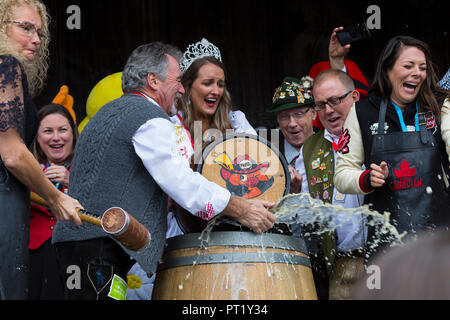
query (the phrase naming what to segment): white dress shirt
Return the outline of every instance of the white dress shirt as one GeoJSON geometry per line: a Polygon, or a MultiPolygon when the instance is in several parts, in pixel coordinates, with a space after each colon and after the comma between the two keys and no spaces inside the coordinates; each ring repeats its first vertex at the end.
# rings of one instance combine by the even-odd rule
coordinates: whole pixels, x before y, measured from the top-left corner
{"type": "Polygon", "coordinates": [[[284,155],[286,159],[288,164],[292,164],[290,163],[299,156],[299,153],[295,147],[293,146],[285,139],[284,142],[284,155]]]}
{"type": "MultiPolygon", "coordinates": [[[[177,148],[174,138],[176,133],[174,125],[170,120],[161,118],[153,118],[145,123],[137,130],[132,139],[135,151],[154,180],[166,194],[192,214],[198,215],[207,220],[211,219],[226,208],[231,196],[229,191],[208,180],[201,175],[190,168],[188,160],[183,158],[178,155],[177,148]]],[[[153,99],[146,97],[148,100],[157,105],[153,99]]]]}

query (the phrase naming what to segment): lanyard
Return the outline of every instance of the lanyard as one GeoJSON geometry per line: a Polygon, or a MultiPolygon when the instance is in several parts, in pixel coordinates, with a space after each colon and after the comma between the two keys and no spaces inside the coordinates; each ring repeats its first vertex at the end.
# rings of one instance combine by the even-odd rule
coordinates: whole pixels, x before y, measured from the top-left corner
{"type": "Polygon", "coordinates": [[[139,91],[135,91],[133,92],[124,92],[124,94],[134,94],[140,96],[149,101],[152,103],[153,103],[159,107],[161,106],[152,98],[148,96],[144,93],[139,91]]]}
{"type": "Polygon", "coordinates": [[[125,92],[125,94],[134,94],[142,97],[148,100],[149,101],[154,103],[158,105],[159,106],[154,100],[145,94],[139,91],[135,91],[133,92],[125,92]]]}
{"type": "MultiPolygon", "coordinates": [[[[403,114],[399,106],[397,105],[391,100],[391,102],[394,106],[396,110],[397,114],[399,118],[400,124],[403,132],[408,132],[412,131],[407,128],[404,121],[403,114]]],[[[418,104],[416,101],[416,105],[415,124],[415,131],[420,131],[419,123],[418,118],[418,113],[419,111],[418,104]]]]}
{"type": "Polygon", "coordinates": [[[133,91],[135,92],[126,92],[126,94],[127,94],[131,93],[142,97],[148,99],[147,96],[142,93],[138,91],[133,91]]]}

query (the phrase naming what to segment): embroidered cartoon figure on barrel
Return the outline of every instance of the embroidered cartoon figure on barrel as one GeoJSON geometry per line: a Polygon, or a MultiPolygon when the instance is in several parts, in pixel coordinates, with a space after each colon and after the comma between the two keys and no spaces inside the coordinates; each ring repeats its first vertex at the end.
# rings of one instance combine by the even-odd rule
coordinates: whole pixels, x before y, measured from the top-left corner
{"type": "Polygon", "coordinates": [[[234,195],[250,199],[255,198],[261,195],[273,185],[274,179],[273,177],[268,177],[265,173],[270,165],[269,161],[258,164],[248,155],[240,155],[235,158],[233,163],[227,153],[223,152],[217,156],[214,160],[214,162],[221,166],[220,172],[221,176],[226,182],[227,189],[234,195]]]}
{"type": "Polygon", "coordinates": [[[197,169],[205,178],[229,190],[232,195],[248,199],[256,199],[277,202],[284,196],[289,193],[290,179],[290,175],[286,160],[276,147],[260,136],[256,136],[245,134],[232,134],[217,139],[204,148],[201,159],[197,169]]]}

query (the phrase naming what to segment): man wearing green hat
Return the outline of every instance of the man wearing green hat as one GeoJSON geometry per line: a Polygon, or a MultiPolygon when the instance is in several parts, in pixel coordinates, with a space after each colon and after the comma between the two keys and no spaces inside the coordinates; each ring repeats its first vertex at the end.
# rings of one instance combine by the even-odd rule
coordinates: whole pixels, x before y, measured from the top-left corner
{"type": "MultiPolygon", "coordinates": [[[[313,84],[313,79],[309,77],[304,77],[300,80],[287,76],[276,90],[272,102],[272,107],[266,111],[275,113],[281,132],[279,143],[280,152],[286,157],[291,169],[294,165],[300,154],[301,149],[306,140],[314,134],[313,125],[313,121],[316,117],[315,104],[311,88],[313,84]]],[[[319,299],[328,299],[329,275],[328,277],[327,265],[324,253],[330,250],[334,243],[334,237],[326,235],[322,237],[313,233],[310,226],[304,226],[294,225],[293,230],[294,234],[301,235],[305,241],[308,248],[317,294],[319,299]],[[307,233],[311,234],[308,237],[302,236],[307,233]]],[[[294,168],[290,175],[301,176],[294,168]]],[[[296,190],[290,189],[291,193],[301,192],[301,187],[296,190]]],[[[276,142],[272,137],[272,143],[276,142]]],[[[300,182],[304,180],[299,178],[300,182]]]]}
{"type": "Polygon", "coordinates": [[[278,146],[281,152],[286,158],[289,164],[293,166],[303,144],[314,132],[312,123],[316,116],[316,113],[313,108],[314,101],[311,89],[313,81],[311,77],[303,77],[301,81],[292,77],[286,77],[281,84],[276,90],[272,102],[272,106],[267,111],[275,114],[280,128],[281,134],[278,146]]]}

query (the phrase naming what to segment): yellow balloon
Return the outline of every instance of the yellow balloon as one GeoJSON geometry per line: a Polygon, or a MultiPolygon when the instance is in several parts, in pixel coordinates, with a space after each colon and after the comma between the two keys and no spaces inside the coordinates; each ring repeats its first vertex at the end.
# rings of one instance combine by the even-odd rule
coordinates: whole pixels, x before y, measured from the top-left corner
{"type": "Polygon", "coordinates": [[[122,79],[122,72],[118,72],[105,77],[97,83],[91,91],[88,97],[86,105],[86,118],[80,123],[78,128],[80,134],[84,128],[89,121],[98,111],[102,107],[106,104],[122,96],[123,94],[121,77],[122,79]]]}
{"type": "Polygon", "coordinates": [[[97,83],[91,91],[88,97],[86,105],[86,112],[88,117],[91,118],[95,115],[98,110],[106,104],[122,96],[123,94],[121,77],[122,79],[122,72],[118,72],[110,75],[104,78],[97,83]]]}
{"type": "Polygon", "coordinates": [[[89,117],[85,117],[87,118],[84,118],[82,122],[79,124],[78,129],[80,135],[82,131],[88,122],[89,122],[90,118],[89,117]]]}

